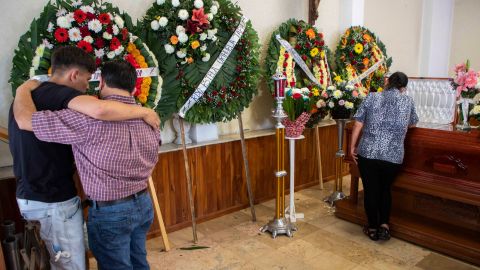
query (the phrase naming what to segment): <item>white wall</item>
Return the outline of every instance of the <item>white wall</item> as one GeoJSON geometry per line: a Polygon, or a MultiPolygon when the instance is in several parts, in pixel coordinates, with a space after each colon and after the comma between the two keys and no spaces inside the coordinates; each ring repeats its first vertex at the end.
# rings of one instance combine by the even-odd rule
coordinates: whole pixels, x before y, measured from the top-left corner
{"type": "Polygon", "coordinates": [[[387,54],[393,58],[393,63],[391,67],[391,71],[401,71],[405,73],[409,76],[419,76],[418,60],[419,56],[420,35],[422,16],[422,5],[423,0],[365,0],[365,8],[364,25],[376,34],[386,46],[387,50],[387,54]]]}
{"type": "Polygon", "coordinates": [[[480,0],[455,0],[454,15],[451,51],[449,69],[449,74],[453,76],[453,67],[457,64],[470,59],[471,67],[475,70],[480,71],[480,0]]]}

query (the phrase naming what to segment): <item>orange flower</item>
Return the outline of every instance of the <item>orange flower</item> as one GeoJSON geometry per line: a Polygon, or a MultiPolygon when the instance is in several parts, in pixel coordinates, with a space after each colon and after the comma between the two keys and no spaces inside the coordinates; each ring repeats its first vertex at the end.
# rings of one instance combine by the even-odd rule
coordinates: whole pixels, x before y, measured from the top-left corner
{"type": "Polygon", "coordinates": [[[139,62],[139,66],[142,68],[148,68],[148,64],[144,62],[140,63],[139,62]]]}
{"type": "Polygon", "coordinates": [[[187,58],[187,63],[190,64],[194,62],[193,58],[192,57],[188,57],[190,58],[187,58]]]}
{"type": "Polygon", "coordinates": [[[173,34],[170,38],[170,42],[174,45],[176,45],[178,42],[178,37],[174,35],[173,34]]]}
{"type": "Polygon", "coordinates": [[[365,67],[368,66],[369,62],[369,59],[368,58],[364,58],[363,61],[363,63],[365,67]]]}
{"type": "Polygon", "coordinates": [[[310,28],[310,30],[309,28],[306,32],[306,34],[309,39],[313,39],[315,38],[315,34],[314,30],[310,28]]]}
{"type": "Polygon", "coordinates": [[[350,34],[350,29],[347,29],[345,33],[345,35],[347,38],[350,34]]]}
{"type": "Polygon", "coordinates": [[[53,68],[49,67],[47,74],[50,75],[52,74],[52,69],[53,68]]]}
{"type": "Polygon", "coordinates": [[[140,55],[136,56],[135,57],[135,61],[136,59],[137,63],[145,63],[145,59],[144,56],[140,55]]]}
{"type": "Polygon", "coordinates": [[[364,34],[363,37],[363,39],[367,42],[371,42],[372,41],[372,37],[368,34],[364,34]]]}
{"type": "Polygon", "coordinates": [[[200,46],[200,42],[196,40],[192,42],[191,45],[192,49],[196,49],[200,46]]]}
{"type": "Polygon", "coordinates": [[[152,82],[152,78],[150,77],[144,77],[143,80],[142,84],[145,84],[150,85],[152,82]]]}
{"type": "Polygon", "coordinates": [[[142,84],[141,89],[141,94],[146,95],[148,95],[149,89],[150,91],[150,87],[151,86],[147,85],[142,84]]]}
{"type": "Polygon", "coordinates": [[[133,43],[129,43],[127,47],[127,52],[130,53],[134,50],[136,49],[136,47],[133,43]]]}
{"type": "Polygon", "coordinates": [[[317,113],[318,111],[318,109],[314,107],[312,107],[310,113],[313,114],[317,113]]]}
{"type": "Polygon", "coordinates": [[[143,94],[138,95],[138,97],[137,97],[139,101],[143,104],[145,104],[147,100],[147,96],[142,93],[143,94]]]}
{"type": "Polygon", "coordinates": [[[346,45],[347,43],[347,42],[346,38],[342,38],[341,42],[342,44],[343,49],[346,45]]]}
{"type": "Polygon", "coordinates": [[[138,49],[134,49],[131,54],[135,57],[136,57],[140,55],[140,51],[138,49]]]}

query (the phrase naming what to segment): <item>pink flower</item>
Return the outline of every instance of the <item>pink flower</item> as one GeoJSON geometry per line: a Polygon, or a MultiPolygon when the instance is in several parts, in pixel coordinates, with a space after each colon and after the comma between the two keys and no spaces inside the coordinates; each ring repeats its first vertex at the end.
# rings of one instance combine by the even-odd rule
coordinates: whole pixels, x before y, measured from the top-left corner
{"type": "Polygon", "coordinates": [[[359,95],[357,91],[353,91],[352,94],[354,97],[358,97],[358,95],[359,95]]]}
{"type": "Polygon", "coordinates": [[[456,90],[457,90],[457,97],[458,97],[460,96],[462,91],[466,91],[468,89],[463,85],[459,85],[456,90]]]}
{"type": "Polygon", "coordinates": [[[464,63],[460,63],[462,64],[457,64],[455,67],[454,71],[456,72],[454,73],[465,72],[466,72],[466,64],[464,63]]]}
{"type": "Polygon", "coordinates": [[[466,73],[462,71],[460,71],[459,73],[458,71],[456,78],[454,78],[454,82],[459,85],[462,85],[463,86],[465,82],[466,78],[466,73]]]}
{"type": "Polygon", "coordinates": [[[338,103],[340,106],[344,106],[345,102],[343,99],[341,101],[340,99],[338,103]]]}
{"type": "Polygon", "coordinates": [[[472,70],[471,70],[467,72],[465,76],[465,81],[464,83],[467,88],[474,88],[476,85],[478,81],[478,77],[476,72],[472,70]]]}

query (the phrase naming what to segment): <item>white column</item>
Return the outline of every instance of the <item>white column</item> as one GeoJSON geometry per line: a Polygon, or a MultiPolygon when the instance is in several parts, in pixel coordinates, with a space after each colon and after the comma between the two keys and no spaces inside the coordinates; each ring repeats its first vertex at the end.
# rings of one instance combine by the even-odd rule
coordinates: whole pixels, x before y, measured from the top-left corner
{"type": "Polygon", "coordinates": [[[340,29],[344,30],[352,26],[364,26],[364,11],[365,7],[364,0],[340,0],[340,18],[339,16],[340,24],[340,29]]]}
{"type": "Polygon", "coordinates": [[[423,4],[422,19],[422,25],[420,41],[420,49],[419,70],[420,76],[427,77],[448,77],[448,71],[450,67],[449,58],[450,60],[450,54],[454,5],[454,0],[424,0],[423,4]]]}

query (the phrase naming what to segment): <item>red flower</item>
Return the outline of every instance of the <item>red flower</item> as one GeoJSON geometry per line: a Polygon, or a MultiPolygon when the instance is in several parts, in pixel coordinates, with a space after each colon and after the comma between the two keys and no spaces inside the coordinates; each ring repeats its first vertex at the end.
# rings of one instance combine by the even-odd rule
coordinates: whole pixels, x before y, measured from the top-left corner
{"type": "Polygon", "coordinates": [[[222,102],[218,102],[217,104],[217,108],[218,107],[222,106],[222,102]]]}
{"type": "Polygon", "coordinates": [[[204,8],[199,8],[201,9],[197,9],[193,10],[192,21],[198,22],[198,25],[201,26],[209,24],[208,17],[204,12],[204,8]]]}
{"type": "Polygon", "coordinates": [[[108,25],[106,29],[106,32],[110,34],[113,34],[113,27],[110,25],[108,25]]]}
{"type": "Polygon", "coordinates": [[[307,42],[305,45],[305,46],[307,49],[311,47],[310,43],[307,42]]]}
{"type": "Polygon", "coordinates": [[[292,96],[293,99],[298,99],[302,98],[302,95],[299,93],[294,93],[292,96]]]}
{"type": "Polygon", "coordinates": [[[66,29],[62,28],[57,28],[54,34],[55,38],[58,42],[63,43],[67,41],[68,39],[68,31],[66,29]]]}
{"type": "Polygon", "coordinates": [[[88,20],[92,20],[96,18],[95,15],[89,12],[87,14],[87,18],[88,20]]]}
{"type": "Polygon", "coordinates": [[[302,55],[302,59],[305,61],[308,59],[306,55],[302,55]]]}
{"type": "Polygon", "coordinates": [[[81,41],[77,44],[77,48],[78,47],[82,49],[88,53],[92,52],[93,50],[93,48],[91,44],[83,40],[81,41]]]}
{"type": "Polygon", "coordinates": [[[297,45],[296,43],[295,48],[297,50],[301,49],[301,47],[298,43],[297,45]]]}
{"type": "Polygon", "coordinates": [[[285,63],[284,61],[283,66],[285,69],[288,65],[288,63],[286,62],[285,63]]]}
{"type": "Polygon", "coordinates": [[[83,11],[79,9],[74,12],[74,18],[76,22],[80,24],[84,22],[87,18],[87,14],[83,11]]]}
{"type": "Polygon", "coordinates": [[[320,42],[320,46],[324,46],[325,44],[325,42],[323,40],[320,42]]]}
{"type": "Polygon", "coordinates": [[[289,54],[287,53],[284,54],[285,59],[288,59],[289,58],[289,54]]]}
{"type": "Polygon", "coordinates": [[[121,44],[119,40],[117,39],[119,38],[113,37],[110,43],[110,50],[114,51],[115,50],[119,47],[121,46],[121,44]]]}
{"type": "Polygon", "coordinates": [[[192,20],[188,20],[187,23],[187,31],[192,34],[198,33],[202,31],[202,29],[200,29],[199,24],[198,22],[192,20]]]}
{"type": "Polygon", "coordinates": [[[96,67],[99,67],[102,63],[101,59],[100,58],[96,58],[96,67]]]}
{"type": "Polygon", "coordinates": [[[293,81],[291,82],[290,83],[290,87],[295,87],[295,82],[293,81]]]}
{"type": "Polygon", "coordinates": [[[82,37],[90,36],[91,34],[88,28],[88,26],[82,26],[84,27],[80,27],[80,29],[79,29],[81,33],[82,37]]]}
{"type": "Polygon", "coordinates": [[[103,24],[106,25],[107,25],[111,22],[110,15],[106,13],[103,13],[98,16],[99,21],[103,24]]]}
{"type": "Polygon", "coordinates": [[[212,96],[217,96],[218,94],[218,92],[214,90],[213,92],[212,90],[212,96]]]}
{"type": "Polygon", "coordinates": [[[96,37],[95,42],[94,44],[96,48],[101,49],[99,48],[104,48],[105,44],[104,45],[104,40],[101,38],[97,38],[96,37]]]}
{"type": "Polygon", "coordinates": [[[354,45],[355,44],[355,40],[352,39],[350,42],[351,45],[354,45]]]}
{"type": "Polygon", "coordinates": [[[323,33],[319,33],[321,39],[322,38],[324,37],[323,33]]]}
{"type": "Polygon", "coordinates": [[[125,41],[128,37],[128,32],[127,28],[123,28],[121,31],[122,36],[122,40],[125,41]]]}

